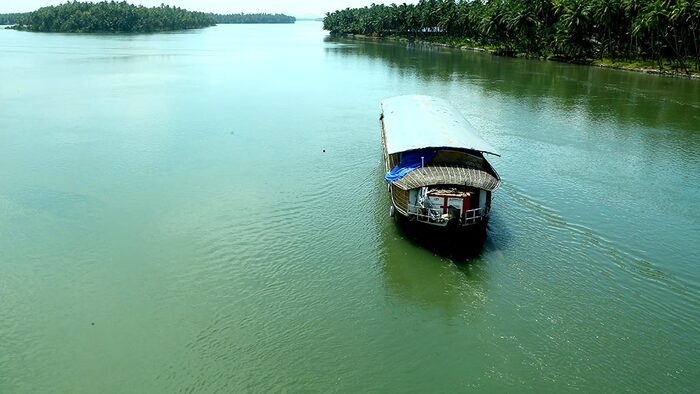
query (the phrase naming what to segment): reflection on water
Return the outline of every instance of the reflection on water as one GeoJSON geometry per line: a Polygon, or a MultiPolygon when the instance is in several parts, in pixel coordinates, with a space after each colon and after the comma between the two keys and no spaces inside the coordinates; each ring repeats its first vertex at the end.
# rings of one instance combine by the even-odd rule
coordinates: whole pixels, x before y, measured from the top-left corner
{"type": "MultiPolygon", "coordinates": [[[[500,57],[486,54],[418,44],[375,41],[362,41],[328,37],[327,42],[336,44],[325,49],[328,54],[346,57],[377,59],[383,61],[400,77],[416,75],[427,82],[465,82],[489,95],[501,94],[523,100],[532,108],[545,108],[553,104],[563,111],[585,113],[589,119],[631,123],[648,126],[670,128],[679,130],[698,129],[700,122],[700,106],[694,99],[700,95],[700,81],[671,78],[662,78],[630,72],[614,71],[585,66],[575,66],[560,63],[500,57]]],[[[686,136],[688,142],[699,148],[697,139],[686,136]]]]}
{"type": "Polygon", "coordinates": [[[486,228],[482,227],[464,228],[457,229],[436,227],[410,221],[397,214],[395,222],[407,239],[414,244],[424,247],[438,255],[451,260],[457,263],[465,263],[477,257],[481,254],[487,234],[486,228]]]}
{"type": "Polygon", "coordinates": [[[414,223],[407,223],[387,218],[384,222],[382,246],[382,252],[380,258],[382,275],[388,294],[394,295],[402,304],[407,302],[433,312],[447,321],[462,324],[473,321],[482,315],[484,305],[488,299],[488,271],[479,257],[483,244],[483,239],[464,242],[459,244],[447,245],[443,237],[442,241],[433,231],[417,228],[414,223]]]}

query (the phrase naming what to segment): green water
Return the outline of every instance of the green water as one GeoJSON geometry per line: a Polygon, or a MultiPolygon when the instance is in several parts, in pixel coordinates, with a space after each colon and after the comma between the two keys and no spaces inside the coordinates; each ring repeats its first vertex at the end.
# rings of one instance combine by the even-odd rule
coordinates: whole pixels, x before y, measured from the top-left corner
{"type": "Polygon", "coordinates": [[[185,33],[121,36],[41,34],[0,31],[0,392],[455,392],[471,390],[525,392],[690,392],[700,386],[700,82],[408,45],[327,39],[318,22],[271,26],[223,26],[185,33]],[[495,195],[488,236],[480,254],[462,263],[408,235],[390,220],[379,138],[379,100],[407,93],[431,94],[451,101],[504,156],[491,159],[504,181],[495,195]]]}

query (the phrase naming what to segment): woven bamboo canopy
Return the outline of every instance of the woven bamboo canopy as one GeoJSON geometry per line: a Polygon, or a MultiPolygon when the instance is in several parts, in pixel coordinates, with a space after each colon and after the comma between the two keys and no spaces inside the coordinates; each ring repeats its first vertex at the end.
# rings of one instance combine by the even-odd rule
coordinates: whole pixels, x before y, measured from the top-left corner
{"type": "Polygon", "coordinates": [[[500,186],[500,181],[497,175],[491,173],[480,169],[464,166],[439,165],[437,166],[428,166],[419,168],[412,171],[399,180],[392,182],[392,184],[404,190],[408,190],[421,187],[440,184],[459,185],[463,185],[489,191],[493,191],[500,186]]]}

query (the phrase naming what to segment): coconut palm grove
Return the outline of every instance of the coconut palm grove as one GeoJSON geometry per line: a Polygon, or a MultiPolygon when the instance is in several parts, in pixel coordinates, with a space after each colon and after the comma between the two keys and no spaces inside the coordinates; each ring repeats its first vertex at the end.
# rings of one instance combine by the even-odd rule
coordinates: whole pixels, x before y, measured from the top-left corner
{"type": "Polygon", "coordinates": [[[700,69],[700,1],[694,0],[475,0],[422,0],[416,4],[373,5],[361,8],[351,8],[328,13],[324,20],[324,28],[335,34],[409,37],[463,46],[476,46],[494,49],[499,53],[512,55],[522,53],[534,56],[555,56],[571,60],[600,59],[648,62],[660,68],[669,67],[686,71],[700,69]]]}

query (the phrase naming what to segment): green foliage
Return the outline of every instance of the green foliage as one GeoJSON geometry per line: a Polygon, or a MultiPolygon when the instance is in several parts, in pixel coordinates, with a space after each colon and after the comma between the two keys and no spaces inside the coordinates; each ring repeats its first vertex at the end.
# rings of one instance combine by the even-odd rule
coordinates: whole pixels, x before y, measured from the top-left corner
{"type": "Polygon", "coordinates": [[[16,20],[15,29],[39,32],[111,33],[156,32],[200,28],[211,26],[215,24],[214,20],[208,15],[200,12],[191,12],[180,8],[163,5],[159,7],[148,8],[129,4],[125,2],[106,1],[94,3],[73,1],[61,5],[44,7],[22,16],[16,20]]]}
{"type": "Polygon", "coordinates": [[[512,53],[519,52],[534,55],[554,55],[562,58],[582,60],[596,58],[638,60],[643,61],[655,60],[660,69],[670,63],[674,69],[688,70],[689,64],[694,62],[696,70],[700,68],[700,0],[434,0],[422,0],[417,4],[372,5],[368,7],[341,10],[326,14],[324,28],[334,34],[357,34],[379,36],[391,35],[409,37],[419,37],[424,40],[448,42],[471,42],[481,46],[497,48],[499,52],[512,53]]]}
{"type": "Polygon", "coordinates": [[[209,14],[217,24],[292,24],[296,22],[296,18],[292,16],[288,16],[283,14],[267,14],[263,13],[255,14],[227,14],[223,15],[219,14],[209,14]]]}
{"type": "Polygon", "coordinates": [[[180,8],[163,5],[159,7],[150,8],[132,5],[126,2],[104,1],[95,3],[71,1],[61,5],[45,7],[33,12],[24,14],[0,14],[0,24],[17,24],[14,28],[20,30],[43,32],[115,33],[154,32],[208,27],[217,24],[285,23],[295,23],[296,18],[281,14],[231,14],[225,15],[209,13],[191,12],[180,8]]]}
{"type": "Polygon", "coordinates": [[[0,25],[14,25],[19,18],[27,14],[23,13],[11,13],[9,14],[0,14],[0,25]]]}

